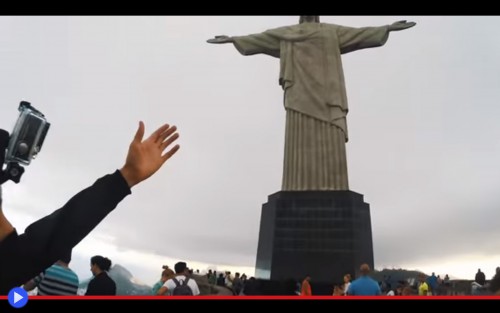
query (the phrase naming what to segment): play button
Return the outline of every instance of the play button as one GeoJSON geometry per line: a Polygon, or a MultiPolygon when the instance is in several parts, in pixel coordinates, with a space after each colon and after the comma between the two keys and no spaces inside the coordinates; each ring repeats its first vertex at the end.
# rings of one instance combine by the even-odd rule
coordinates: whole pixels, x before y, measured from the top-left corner
{"type": "Polygon", "coordinates": [[[28,299],[28,295],[26,291],[22,288],[16,287],[11,290],[8,295],[8,301],[11,306],[15,308],[20,308],[24,307],[27,303],[28,299]]]}

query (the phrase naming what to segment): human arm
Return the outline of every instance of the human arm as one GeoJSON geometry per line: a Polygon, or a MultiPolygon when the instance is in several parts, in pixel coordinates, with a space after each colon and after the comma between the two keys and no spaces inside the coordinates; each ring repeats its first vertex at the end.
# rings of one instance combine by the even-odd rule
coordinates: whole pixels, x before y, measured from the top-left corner
{"type": "Polygon", "coordinates": [[[30,291],[36,288],[43,278],[43,273],[41,273],[41,274],[34,278],[29,281],[23,285],[23,289],[27,290],[25,291],[30,291]]]}
{"type": "Polygon", "coordinates": [[[12,288],[20,285],[43,271],[50,266],[69,250],[77,244],[109,214],[124,197],[130,194],[130,189],[118,170],[114,173],[100,178],[91,186],[79,192],[67,202],[64,206],[45,217],[40,219],[28,226],[23,234],[19,235],[14,231],[0,243],[0,290],[0,294],[5,294],[12,288]]]}
{"type": "Polygon", "coordinates": [[[145,129],[144,123],[140,122],[139,127],[133,140],[129,147],[129,149],[125,164],[120,170],[121,173],[130,188],[150,177],[159,170],[168,159],[169,159],[179,150],[180,146],[176,145],[166,152],[163,152],[180,136],[176,132],[177,128],[168,124],[163,125],[154,132],[145,140],[143,140],[145,129]]]}
{"type": "Polygon", "coordinates": [[[161,286],[157,291],[155,294],[156,295],[165,295],[168,291],[169,289],[165,286],[161,286]]]}
{"type": "Polygon", "coordinates": [[[1,206],[0,207],[0,242],[4,240],[8,235],[14,232],[14,228],[10,222],[8,220],[3,213],[1,206]]]}
{"type": "MultiPolygon", "coordinates": [[[[14,232],[14,228],[10,222],[6,217],[3,212],[2,207],[3,200],[2,193],[2,187],[0,184],[0,242],[1,242],[10,234],[14,232]]],[[[0,164],[0,172],[2,169],[3,164],[0,164]]]]}
{"type": "Polygon", "coordinates": [[[161,280],[156,283],[155,284],[152,288],[152,293],[153,295],[157,295],[158,292],[163,285],[165,283],[161,280]]]}
{"type": "Polygon", "coordinates": [[[50,266],[69,250],[75,246],[84,238],[131,192],[130,188],[150,177],[179,149],[178,145],[163,153],[178,137],[175,126],[163,125],[143,142],[144,130],[144,125],[141,121],[137,132],[129,148],[125,164],[120,170],[100,178],[91,186],[79,192],[73,197],[60,209],[28,226],[24,234],[18,236],[14,229],[0,244],[0,294],[5,294],[12,288],[20,285],[38,274],[50,266]]]}
{"type": "Polygon", "coordinates": [[[167,279],[166,277],[162,276],[162,277],[158,283],[157,282],[153,288],[153,295],[163,295],[167,293],[168,289],[166,285],[167,279]]]}

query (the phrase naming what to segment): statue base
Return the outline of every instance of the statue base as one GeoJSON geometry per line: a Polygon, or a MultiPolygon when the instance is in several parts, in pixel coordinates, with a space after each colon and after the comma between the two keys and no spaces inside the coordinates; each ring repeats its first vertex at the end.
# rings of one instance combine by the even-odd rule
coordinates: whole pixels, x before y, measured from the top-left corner
{"type": "Polygon", "coordinates": [[[354,278],[362,263],[368,263],[373,270],[374,263],[370,211],[369,204],[364,202],[363,195],[350,191],[281,191],[268,196],[268,202],[262,205],[262,209],[256,266],[256,278],[277,281],[295,280],[301,282],[306,276],[310,276],[313,282],[321,282],[333,284],[343,284],[343,276],[348,273],[354,278]]]}

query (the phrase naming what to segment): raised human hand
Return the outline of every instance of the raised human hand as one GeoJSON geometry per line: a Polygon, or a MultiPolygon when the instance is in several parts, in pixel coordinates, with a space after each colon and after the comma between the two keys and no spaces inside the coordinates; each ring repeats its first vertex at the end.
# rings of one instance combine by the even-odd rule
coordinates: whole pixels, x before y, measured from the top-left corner
{"type": "Polygon", "coordinates": [[[131,142],[125,164],[120,171],[130,187],[131,187],[147,179],[159,170],[165,162],[169,159],[179,150],[180,146],[176,145],[166,152],[164,152],[179,136],[176,126],[172,126],[165,124],[152,133],[147,139],[143,141],[145,130],[144,122],[140,121],[138,129],[132,142],[131,142]]]}

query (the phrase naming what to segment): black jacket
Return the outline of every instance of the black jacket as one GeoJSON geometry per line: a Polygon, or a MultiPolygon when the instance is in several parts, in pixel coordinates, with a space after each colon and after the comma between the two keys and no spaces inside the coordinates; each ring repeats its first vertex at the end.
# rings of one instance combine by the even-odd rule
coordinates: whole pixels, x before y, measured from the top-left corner
{"type": "Polygon", "coordinates": [[[73,197],[61,208],[49,215],[35,222],[27,227],[24,234],[18,235],[16,231],[0,242],[0,295],[5,295],[14,287],[20,286],[48,268],[80,242],[84,238],[131,192],[129,187],[119,170],[112,174],[100,178],[91,186],[81,191],[73,197]]]}
{"type": "Polygon", "coordinates": [[[106,272],[102,272],[96,276],[89,282],[87,290],[85,295],[116,295],[116,285],[114,281],[110,278],[106,272]]]}

